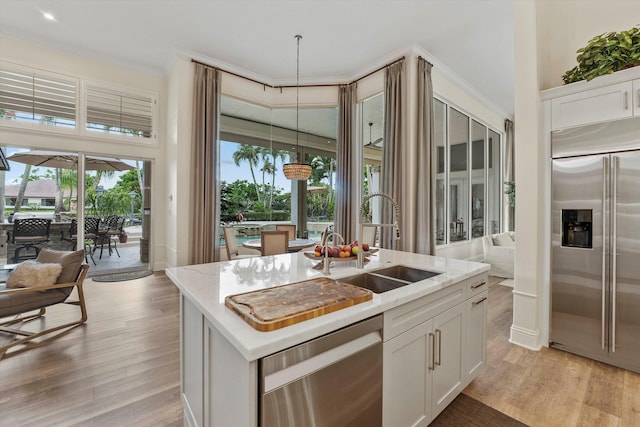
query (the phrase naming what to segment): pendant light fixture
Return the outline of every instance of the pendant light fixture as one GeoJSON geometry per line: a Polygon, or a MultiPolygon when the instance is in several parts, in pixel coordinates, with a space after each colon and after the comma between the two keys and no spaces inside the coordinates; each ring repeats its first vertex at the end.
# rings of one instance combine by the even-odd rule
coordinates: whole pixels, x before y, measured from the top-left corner
{"type": "Polygon", "coordinates": [[[296,35],[297,43],[297,64],[296,87],[296,162],[288,163],[283,165],[283,172],[286,178],[290,180],[302,180],[306,181],[310,177],[312,170],[311,165],[301,162],[301,155],[299,147],[299,71],[299,50],[301,35],[296,35]]]}

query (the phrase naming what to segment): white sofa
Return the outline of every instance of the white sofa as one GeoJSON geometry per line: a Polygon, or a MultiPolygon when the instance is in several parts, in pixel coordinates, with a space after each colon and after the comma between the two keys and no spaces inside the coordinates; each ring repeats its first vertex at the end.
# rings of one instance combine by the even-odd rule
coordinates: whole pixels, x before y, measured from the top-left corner
{"type": "Polygon", "coordinates": [[[492,265],[489,275],[505,278],[514,278],[514,272],[515,236],[515,232],[507,232],[483,237],[483,242],[484,262],[492,265]]]}

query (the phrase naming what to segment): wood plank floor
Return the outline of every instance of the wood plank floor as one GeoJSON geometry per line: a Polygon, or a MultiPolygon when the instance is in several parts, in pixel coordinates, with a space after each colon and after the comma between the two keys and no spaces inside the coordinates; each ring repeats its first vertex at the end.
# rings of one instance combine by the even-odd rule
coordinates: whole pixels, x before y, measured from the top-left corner
{"type": "Polygon", "coordinates": [[[634,373],[556,349],[544,348],[538,352],[525,349],[508,342],[510,327],[512,323],[512,289],[497,283],[497,278],[493,278],[489,288],[487,369],[466,388],[464,392],[490,406],[531,426],[557,427],[602,427],[607,426],[640,427],[640,374],[634,373]]]}
{"type": "MultiPolygon", "coordinates": [[[[161,272],[149,277],[128,282],[98,283],[87,280],[86,289],[89,319],[87,324],[41,346],[4,359],[0,361],[0,426],[69,426],[76,425],[155,426],[182,426],[182,406],[179,395],[179,307],[177,290],[161,272]]],[[[464,392],[469,395],[531,426],[640,426],[640,375],[547,347],[538,353],[507,343],[512,319],[512,289],[499,285],[494,278],[489,290],[488,367],[464,392]]],[[[69,315],[60,310],[51,309],[48,316],[57,320],[69,315]]]]}
{"type": "MultiPolygon", "coordinates": [[[[183,424],[182,405],[179,392],[179,292],[163,273],[156,273],[146,278],[123,282],[100,283],[85,280],[85,289],[89,319],[86,325],[76,328],[44,345],[0,360],[0,426],[70,426],[74,425],[153,426],[179,426],[183,424]]],[[[47,318],[58,321],[67,317],[75,307],[56,307],[49,308],[47,318]]]]}

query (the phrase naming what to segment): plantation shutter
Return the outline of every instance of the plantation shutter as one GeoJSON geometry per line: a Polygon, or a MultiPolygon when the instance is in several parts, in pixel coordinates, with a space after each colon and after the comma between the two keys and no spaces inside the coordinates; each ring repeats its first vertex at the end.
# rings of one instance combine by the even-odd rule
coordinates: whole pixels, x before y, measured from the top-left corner
{"type": "Polygon", "coordinates": [[[152,137],[153,127],[153,108],[155,100],[149,97],[123,93],[93,86],[88,86],[87,91],[87,118],[86,123],[87,129],[98,130],[127,135],[133,135],[148,138],[152,137]]]}
{"type": "Polygon", "coordinates": [[[75,81],[32,72],[4,69],[0,70],[0,116],[11,119],[75,127],[76,123],[76,101],[77,85],[75,81]]]}

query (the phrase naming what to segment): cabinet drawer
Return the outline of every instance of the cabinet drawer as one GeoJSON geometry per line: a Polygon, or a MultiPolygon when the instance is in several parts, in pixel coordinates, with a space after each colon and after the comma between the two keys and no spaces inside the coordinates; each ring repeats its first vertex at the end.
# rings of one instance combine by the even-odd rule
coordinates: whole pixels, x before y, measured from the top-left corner
{"type": "Polygon", "coordinates": [[[432,318],[465,300],[465,290],[466,280],[439,291],[403,305],[392,309],[384,313],[384,330],[383,328],[384,342],[410,329],[415,326],[432,318]]]}
{"type": "Polygon", "coordinates": [[[551,124],[552,130],[556,130],[580,125],[600,122],[628,117],[632,117],[632,82],[629,81],[598,88],[556,98],[551,100],[551,124]]]}
{"type": "Polygon", "coordinates": [[[482,274],[478,275],[471,278],[467,279],[466,284],[467,289],[466,298],[470,298],[480,293],[488,288],[488,276],[487,272],[482,274]]]}

